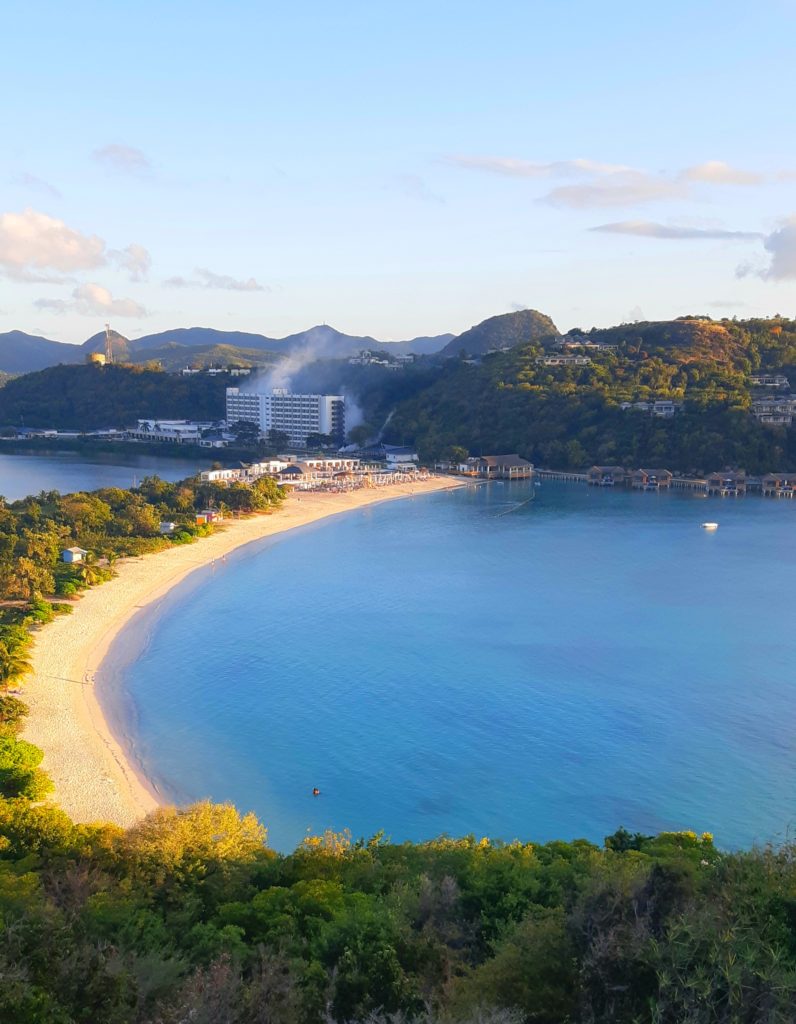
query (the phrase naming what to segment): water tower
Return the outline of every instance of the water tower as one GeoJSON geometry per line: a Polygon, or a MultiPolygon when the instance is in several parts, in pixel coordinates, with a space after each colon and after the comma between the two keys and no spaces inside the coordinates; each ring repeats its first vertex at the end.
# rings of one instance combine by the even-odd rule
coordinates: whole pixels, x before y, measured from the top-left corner
{"type": "Polygon", "coordinates": [[[112,338],[110,324],[106,322],[105,327],[105,346],[104,361],[108,364],[113,364],[112,338]]]}

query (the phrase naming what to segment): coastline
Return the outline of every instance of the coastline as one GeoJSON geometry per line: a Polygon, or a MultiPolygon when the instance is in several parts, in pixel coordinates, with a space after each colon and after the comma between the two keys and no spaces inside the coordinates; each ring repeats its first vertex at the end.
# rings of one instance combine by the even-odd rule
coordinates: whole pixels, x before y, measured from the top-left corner
{"type": "Polygon", "coordinates": [[[77,822],[109,822],[126,828],[163,803],[155,789],[137,771],[111,729],[93,687],[94,678],[113,641],[135,614],[157,601],[190,574],[241,547],[335,515],[386,501],[460,487],[463,482],[450,478],[433,477],[428,480],[335,494],[306,492],[290,495],[276,512],[228,522],[225,528],[193,544],[176,547],[120,563],[117,577],[86,592],[74,606],[72,614],[59,617],[37,633],[32,660],[33,671],[23,693],[30,710],[23,737],[44,750],[43,768],[50,774],[56,788],[49,799],[77,822]]]}

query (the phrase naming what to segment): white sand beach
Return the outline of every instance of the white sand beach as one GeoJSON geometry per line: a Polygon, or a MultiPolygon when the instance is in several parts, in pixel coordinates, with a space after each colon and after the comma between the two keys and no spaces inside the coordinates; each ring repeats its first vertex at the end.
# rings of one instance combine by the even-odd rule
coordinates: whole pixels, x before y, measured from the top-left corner
{"type": "Polygon", "coordinates": [[[198,542],[118,563],[116,578],[84,593],[70,614],[58,618],[38,632],[32,659],[34,671],[26,682],[23,695],[31,710],[23,736],[44,750],[44,766],[56,783],[52,799],[78,822],[103,821],[128,826],[159,805],[157,793],[136,772],[110,730],[94,692],[93,684],[96,672],[115,637],[135,613],[156,601],[192,572],[246,544],[338,514],[383,501],[460,486],[454,479],[433,477],[428,480],[336,494],[305,493],[291,495],[275,513],[228,522],[222,530],[198,542]]]}

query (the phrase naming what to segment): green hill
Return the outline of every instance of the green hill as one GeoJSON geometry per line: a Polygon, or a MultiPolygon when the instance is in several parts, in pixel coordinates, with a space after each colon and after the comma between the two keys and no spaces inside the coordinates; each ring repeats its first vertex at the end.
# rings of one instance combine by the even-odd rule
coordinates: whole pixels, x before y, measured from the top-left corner
{"type": "Polygon", "coordinates": [[[454,338],[441,350],[440,356],[447,357],[463,354],[474,356],[485,354],[492,350],[510,348],[529,343],[537,343],[557,337],[559,333],[551,318],[535,310],[523,310],[489,318],[454,338]]]}
{"type": "Polygon", "coordinates": [[[590,359],[588,366],[546,366],[540,361],[553,353],[537,342],[485,357],[479,367],[449,361],[429,388],[399,404],[387,431],[389,441],[413,437],[427,459],[439,456],[452,445],[464,446],[472,453],[516,451],[540,465],[578,469],[597,463],[653,464],[685,472],[735,465],[754,471],[796,468],[794,432],[761,426],[750,414],[749,374],[759,369],[796,375],[796,323],[784,319],[714,322],[702,317],[675,321],[636,324],[566,336],[565,341],[615,345],[617,350],[564,349],[590,359]],[[683,406],[672,420],[661,420],[639,410],[622,410],[622,403],[671,398],[683,406]]]}
{"type": "Polygon", "coordinates": [[[227,374],[179,376],[144,367],[113,365],[103,367],[85,364],[73,366],[57,366],[11,379],[0,391],[0,425],[69,428],[85,430],[112,427],[122,428],[134,423],[136,419],[152,417],[215,420],[223,418],[225,412],[224,389],[231,382],[227,374]]]}

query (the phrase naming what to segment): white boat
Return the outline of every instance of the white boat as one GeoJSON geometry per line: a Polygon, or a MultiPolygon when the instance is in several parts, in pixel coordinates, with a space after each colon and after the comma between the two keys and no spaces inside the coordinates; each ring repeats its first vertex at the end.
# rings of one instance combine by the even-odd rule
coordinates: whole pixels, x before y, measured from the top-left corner
{"type": "Polygon", "coordinates": [[[713,531],[718,530],[719,524],[715,522],[705,522],[701,524],[701,528],[709,531],[713,531]]]}

